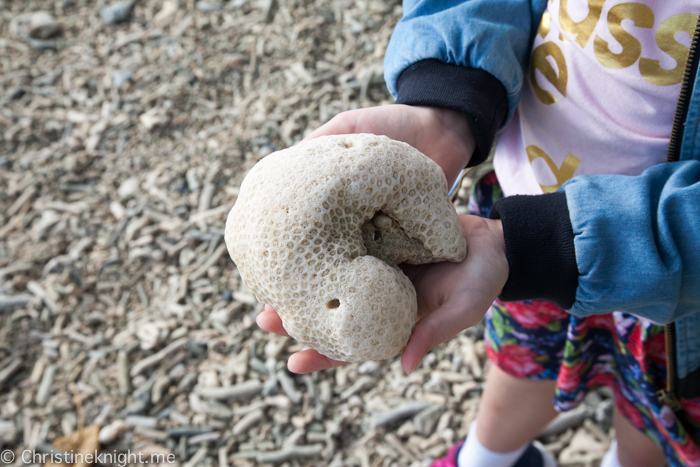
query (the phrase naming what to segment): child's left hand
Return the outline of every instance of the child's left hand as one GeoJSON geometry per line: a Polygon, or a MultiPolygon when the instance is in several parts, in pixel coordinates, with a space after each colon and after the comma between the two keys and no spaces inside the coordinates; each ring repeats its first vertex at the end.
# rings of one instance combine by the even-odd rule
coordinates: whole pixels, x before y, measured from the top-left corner
{"type": "MultiPolygon", "coordinates": [[[[461,263],[445,262],[415,266],[402,267],[416,289],[418,305],[418,321],[401,357],[403,367],[406,372],[411,373],[431,349],[454,336],[463,330],[478,323],[501,291],[508,277],[508,270],[501,221],[486,219],[476,216],[460,216],[467,241],[467,258],[461,263]]],[[[311,349],[293,354],[288,361],[289,370],[296,373],[307,373],[345,364],[324,356],[311,349]]],[[[282,335],[288,335],[284,329],[280,318],[270,306],[266,305],[264,311],[259,314],[256,320],[261,328],[282,335]]]]}

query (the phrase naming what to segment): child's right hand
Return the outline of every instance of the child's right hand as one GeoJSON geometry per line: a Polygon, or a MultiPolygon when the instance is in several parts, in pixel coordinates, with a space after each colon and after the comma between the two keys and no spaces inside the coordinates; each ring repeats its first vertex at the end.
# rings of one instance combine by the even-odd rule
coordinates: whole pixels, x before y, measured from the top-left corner
{"type": "Polygon", "coordinates": [[[456,111],[438,108],[393,104],[389,105],[352,110],[341,113],[308,135],[305,140],[327,135],[362,133],[368,133],[387,136],[395,140],[406,142],[417,149],[440,165],[446,176],[449,187],[453,184],[461,170],[467,165],[475,148],[475,141],[465,116],[456,111]]]}

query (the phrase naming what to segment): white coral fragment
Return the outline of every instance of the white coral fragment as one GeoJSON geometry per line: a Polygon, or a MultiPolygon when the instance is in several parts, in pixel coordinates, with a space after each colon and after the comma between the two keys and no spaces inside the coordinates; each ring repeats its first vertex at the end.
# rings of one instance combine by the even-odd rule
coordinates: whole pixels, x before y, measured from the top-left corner
{"type": "Polygon", "coordinates": [[[397,266],[402,263],[419,264],[442,261],[462,262],[466,254],[466,243],[461,224],[447,194],[447,182],[439,166],[410,145],[381,136],[358,134],[319,137],[267,156],[252,169],[243,181],[238,198],[227,219],[225,238],[229,252],[246,284],[264,301],[276,309],[288,334],[335,360],[354,362],[392,358],[405,346],[415,324],[417,308],[416,294],[412,284],[397,266]]]}

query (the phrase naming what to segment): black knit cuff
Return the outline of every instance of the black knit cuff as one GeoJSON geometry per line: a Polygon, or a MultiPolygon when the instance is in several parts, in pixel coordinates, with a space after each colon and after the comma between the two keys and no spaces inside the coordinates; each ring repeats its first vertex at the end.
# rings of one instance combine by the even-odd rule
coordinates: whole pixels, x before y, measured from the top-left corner
{"type": "Polygon", "coordinates": [[[502,83],[491,74],[483,70],[448,64],[435,59],[427,59],[415,63],[403,70],[397,81],[398,96],[396,100],[397,104],[420,105],[445,108],[461,112],[466,116],[476,142],[476,149],[468,165],[470,167],[480,164],[488,157],[496,135],[507,115],[508,107],[507,93],[502,83]]]}
{"type": "Polygon", "coordinates": [[[499,298],[503,301],[514,301],[538,299],[550,301],[565,309],[571,308],[575,300],[579,274],[577,266],[574,243],[574,235],[570,219],[565,193],[558,192],[549,194],[530,196],[514,196],[501,199],[491,208],[490,217],[502,221],[509,271],[509,278],[499,298]]]}

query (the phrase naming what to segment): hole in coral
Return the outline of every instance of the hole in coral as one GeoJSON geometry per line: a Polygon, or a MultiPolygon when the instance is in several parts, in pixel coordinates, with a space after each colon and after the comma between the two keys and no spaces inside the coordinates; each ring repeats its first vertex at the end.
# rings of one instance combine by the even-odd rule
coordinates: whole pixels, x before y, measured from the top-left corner
{"type": "Polygon", "coordinates": [[[330,309],[335,309],[339,307],[340,305],[340,301],[337,299],[332,299],[327,303],[327,307],[330,309]]]}
{"type": "Polygon", "coordinates": [[[379,230],[375,230],[374,233],[374,240],[377,241],[381,240],[382,236],[380,231],[379,230]]]}
{"type": "Polygon", "coordinates": [[[341,144],[346,148],[351,148],[355,145],[351,142],[343,141],[341,144]]]}

